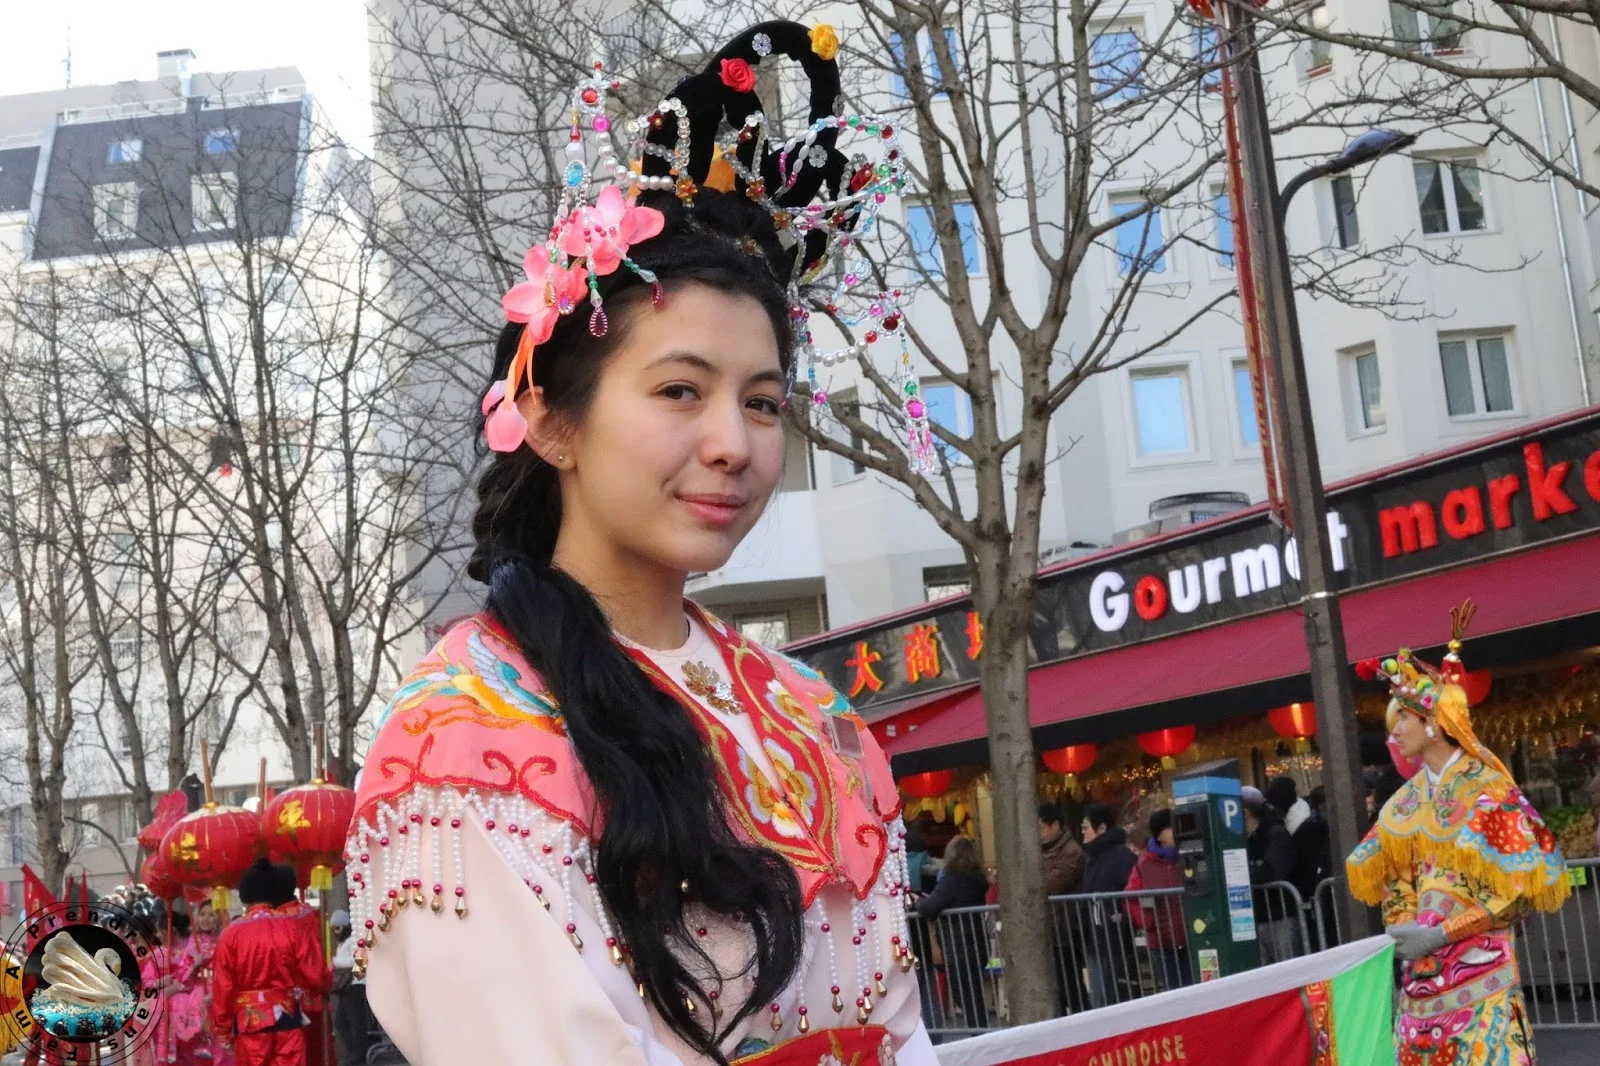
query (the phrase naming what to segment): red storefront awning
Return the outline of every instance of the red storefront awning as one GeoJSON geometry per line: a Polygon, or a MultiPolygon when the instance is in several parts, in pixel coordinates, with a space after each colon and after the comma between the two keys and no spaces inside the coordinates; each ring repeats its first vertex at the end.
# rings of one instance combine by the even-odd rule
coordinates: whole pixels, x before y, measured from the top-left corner
{"type": "MultiPolygon", "coordinates": [[[[1305,674],[1310,669],[1302,615],[1293,608],[1035,668],[1029,674],[1030,719],[1037,727],[1305,674]]],[[[1472,633],[1485,636],[1600,611],[1600,535],[1565,542],[1341,596],[1347,648],[1352,661],[1392,652],[1400,646],[1429,647],[1449,640],[1449,610],[1470,595],[1478,605],[1472,633]]],[[[970,689],[922,706],[911,730],[912,719],[889,718],[874,728],[896,724],[895,736],[883,738],[886,752],[892,756],[978,740],[987,734],[980,691],[970,689]]]]}

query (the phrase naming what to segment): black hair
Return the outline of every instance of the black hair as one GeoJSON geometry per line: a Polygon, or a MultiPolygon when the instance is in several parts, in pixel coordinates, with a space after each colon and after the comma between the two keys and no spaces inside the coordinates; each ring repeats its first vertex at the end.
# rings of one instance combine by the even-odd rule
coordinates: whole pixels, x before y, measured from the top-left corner
{"type": "Polygon", "coordinates": [[[1084,813],[1084,818],[1097,833],[1120,825],[1117,812],[1108,804],[1097,802],[1087,806],[1084,813]]]}
{"type": "Polygon", "coordinates": [[[1153,842],[1159,837],[1160,833],[1173,826],[1173,812],[1167,808],[1161,808],[1152,812],[1148,820],[1149,832],[1153,842]]]}
{"type": "Polygon", "coordinates": [[[1039,805],[1037,812],[1038,821],[1047,825],[1061,825],[1063,821],[1063,816],[1059,805],[1053,802],[1047,802],[1039,805]]]}
{"type": "Polygon", "coordinates": [[[266,857],[257,859],[242,875],[238,885],[238,891],[241,902],[247,906],[261,903],[274,904],[277,891],[276,877],[273,865],[266,857]]]}
{"type": "Polygon", "coordinates": [[[1324,808],[1326,800],[1326,794],[1324,786],[1319,785],[1313,788],[1308,795],[1307,799],[1309,805],[1314,812],[1320,811],[1324,808]]]}
{"type": "Polygon", "coordinates": [[[1298,798],[1298,793],[1296,785],[1293,779],[1286,776],[1280,776],[1272,779],[1264,791],[1266,799],[1281,813],[1286,814],[1294,805],[1298,798]]]}
{"type": "Polygon", "coordinates": [[[272,902],[274,906],[281,906],[290,902],[296,898],[298,879],[294,868],[288,864],[276,863],[272,867],[273,883],[272,902]]]}
{"type": "MultiPolygon", "coordinates": [[[[796,873],[776,851],[741,842],[727,823],[706,743],[684,707],[654,685],[615,643],[609,623],[590,591],[551,562],[562,519],[557,472],[529,447],[495,454],[479,481],[469,574],[488,585],[486,608],[505,627],[555,698],[571,742],[594,793],[602,828],[595,847],[595,880],[644,993],[659,1016],[702,1056],[724,1063],[717,1039],[777,997],[798,969],[803,943],[803,903],[796,873]],[[751,995],[720,1032],[707,1032],[687,998],[708,1002],[720,979],[705,987],[678,955],[698,955],[705,971],[716,973],[684,918],[689,901],[750,926],[754,953],[743,972],[754,975],[751,995]]],[[[634,261],[657,276],[667,299],[697,284],[757,302],[769,318],[785,373],[793,361],[793,336],[777,267],[786,258],[767,212],[744,198],[701,189],[691,210],[669,195],[645,194],[639,200],[666,215],[663,232],[629,251],[634,261]]],[[[533,360],[533,378],[552,417],[570,427],[582,423],[609,355],[628,330],[649,319],[652,291],[624,266],[598,281],[611,326],[602,338],[590,334],[588,299],[560,320],[533,360]]],[[[501,333],[490,382],[504,378],[523,328],[513,323],[501,333]]]]}

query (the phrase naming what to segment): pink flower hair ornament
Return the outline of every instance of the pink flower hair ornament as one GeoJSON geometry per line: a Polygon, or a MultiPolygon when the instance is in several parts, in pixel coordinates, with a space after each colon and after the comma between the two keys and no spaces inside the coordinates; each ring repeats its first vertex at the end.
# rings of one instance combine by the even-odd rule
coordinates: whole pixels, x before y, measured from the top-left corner
{"type": "Polygon", "coordinates": [[[521,389],[532,387],[534,349],[549,340],[560,316],[572,313],[587,295],[593,308],[589,327],[594,336],[603,336],[609,327],[597,281],[624,265],[652,286],[652,300],[659,305],[664,294],[655,275],[628,258],[630,247],[660,233],[665,223],[661,211],[631,203],[617,184],[604,187],[592,205],[584,202],[582,188],[587,172],[580,159],[582,143],[578,139],[579,153],[573,153],[576,172],[569,167],[568,195],[578,201],[555,224],[546,243],[530,249],[523,260],[526,279],[507,292],[501,302],[508,321],[525,325],[504,380],[496,381],[482,399],[485,440],[492,451],[515,452],[526,441],[527,422],[515,403],[521,389]]]}

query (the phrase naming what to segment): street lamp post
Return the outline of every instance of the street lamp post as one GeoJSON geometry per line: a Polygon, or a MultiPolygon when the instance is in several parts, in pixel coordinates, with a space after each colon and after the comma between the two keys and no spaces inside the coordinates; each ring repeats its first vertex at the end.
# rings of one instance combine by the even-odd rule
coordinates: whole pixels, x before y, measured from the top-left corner
{"type": "Polygon", "coordinates": [[[1236,84],[1240,164],[1245,176],[1246,208],[1253,247],[1260,250],[1262,266],[1256,279],[1265,313],[1266,349],[1276,372],[1271,377],[1274,405],[1280,413],[1286,503],[1300,559],[1302,602],[1313,699],[1317,707],[1335,871],[1340,891],[1335,893],[1337,927],[1347,938],[1361,936],[1372,928],[1371,912],[1348,892],[1342,859],[1359,844],[1364,828],[1364,799],[1349,667],[1331,550],[1326,504],[1293,291],[1291,266],[1283,229],[1283,211],[1292,195],[1314,178],[1340,172],[1403,147],[1415,138],[1376,130],[1360,137],[1336,158],[1299,174],[1279,193],[1264,89],[1254,31],[1254,14],[1246,0],[1225,0],[1219,10],[1223,23],[1222,39],[1236,84]]]}

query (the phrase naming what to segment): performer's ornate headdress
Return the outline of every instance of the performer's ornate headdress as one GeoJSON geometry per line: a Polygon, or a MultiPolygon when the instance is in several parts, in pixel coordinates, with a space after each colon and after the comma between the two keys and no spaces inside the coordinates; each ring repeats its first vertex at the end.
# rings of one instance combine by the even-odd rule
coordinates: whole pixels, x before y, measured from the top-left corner
{"type": "Polygon", "coordinates": [[[836,56],[840,45],[831,27],[772,20],[743,31],[715,55],[703,71],[685,79],[651,112],[627,123],[633,147],[626,163],[615,156],[606,95],[620,84],[605,77],[601,64],[574,89],[560,205],[547,241],[526,253],[526,280],[504,295],[506,318],[526,326],[507,373],[483,398],[486,440],[492,449],[511,452],[522,444],[527,427],[514,402],[520,389],[531,385],[534,351],[549,338],[559,317],[574,312],[588,297],[591,333],[601,337],[609,328],[598,279],[624,267],[650,285],[657,304],[664,296],[655,275],[629,257],[630,248],[662,232],[663,213],[636,201],[639,191],[670,190],[689,208],[702,186],[743,196],[767,210],[781,245],[794,256],[786,280],[797,344],[815,403],[827,403],[816,370],[864,353],[871,342],[895,337],[901,345],[900,376],[913,464],[931,467],[932,439],[906,343],[898,290],[863,299],[864,313],[844,319],[851,328],[868,326],[863,339],[835,353],[817,350],[804,294],[835,255],[849,255],[830,293],[815,295],[831,312],[838,312],[843,296],[868,277],[867,261],[853,255],[855,244],[870,232],[880,208],[906,185],[906,168],[893,122],[877,114],[844,114],[836,56]],[[775,143],[755,89],[755,67],[777,55],[798,61],[809,79],[809,124],[803,132],[775,143]],[[839,145],[845,137],[851,141],[849,155],[839,145]]]}
{"type": "Polygon", "coordinates": [[[1401,713],[1408,711],[1431,723],[1436,723],[1467,752],[1508,777],[1509,773],[1495,754],[1479,740],[1472,728],[1469,701],[1462,683],[1465,669],[1460,656],[1462,641],[1476,611],[1474,603],[1469,599],[1452,611],[1452,635],[1447,654],[1437,668],[1417,657],[1410,649],[1402,648],[1394,656],[1382,659],[1369,659],[1357,664],[1357,675],[1365,680],[1383,679],[1389,681],[1391,697],[1386,716],[1387,728],[1393,733],[1401,713]]]}

